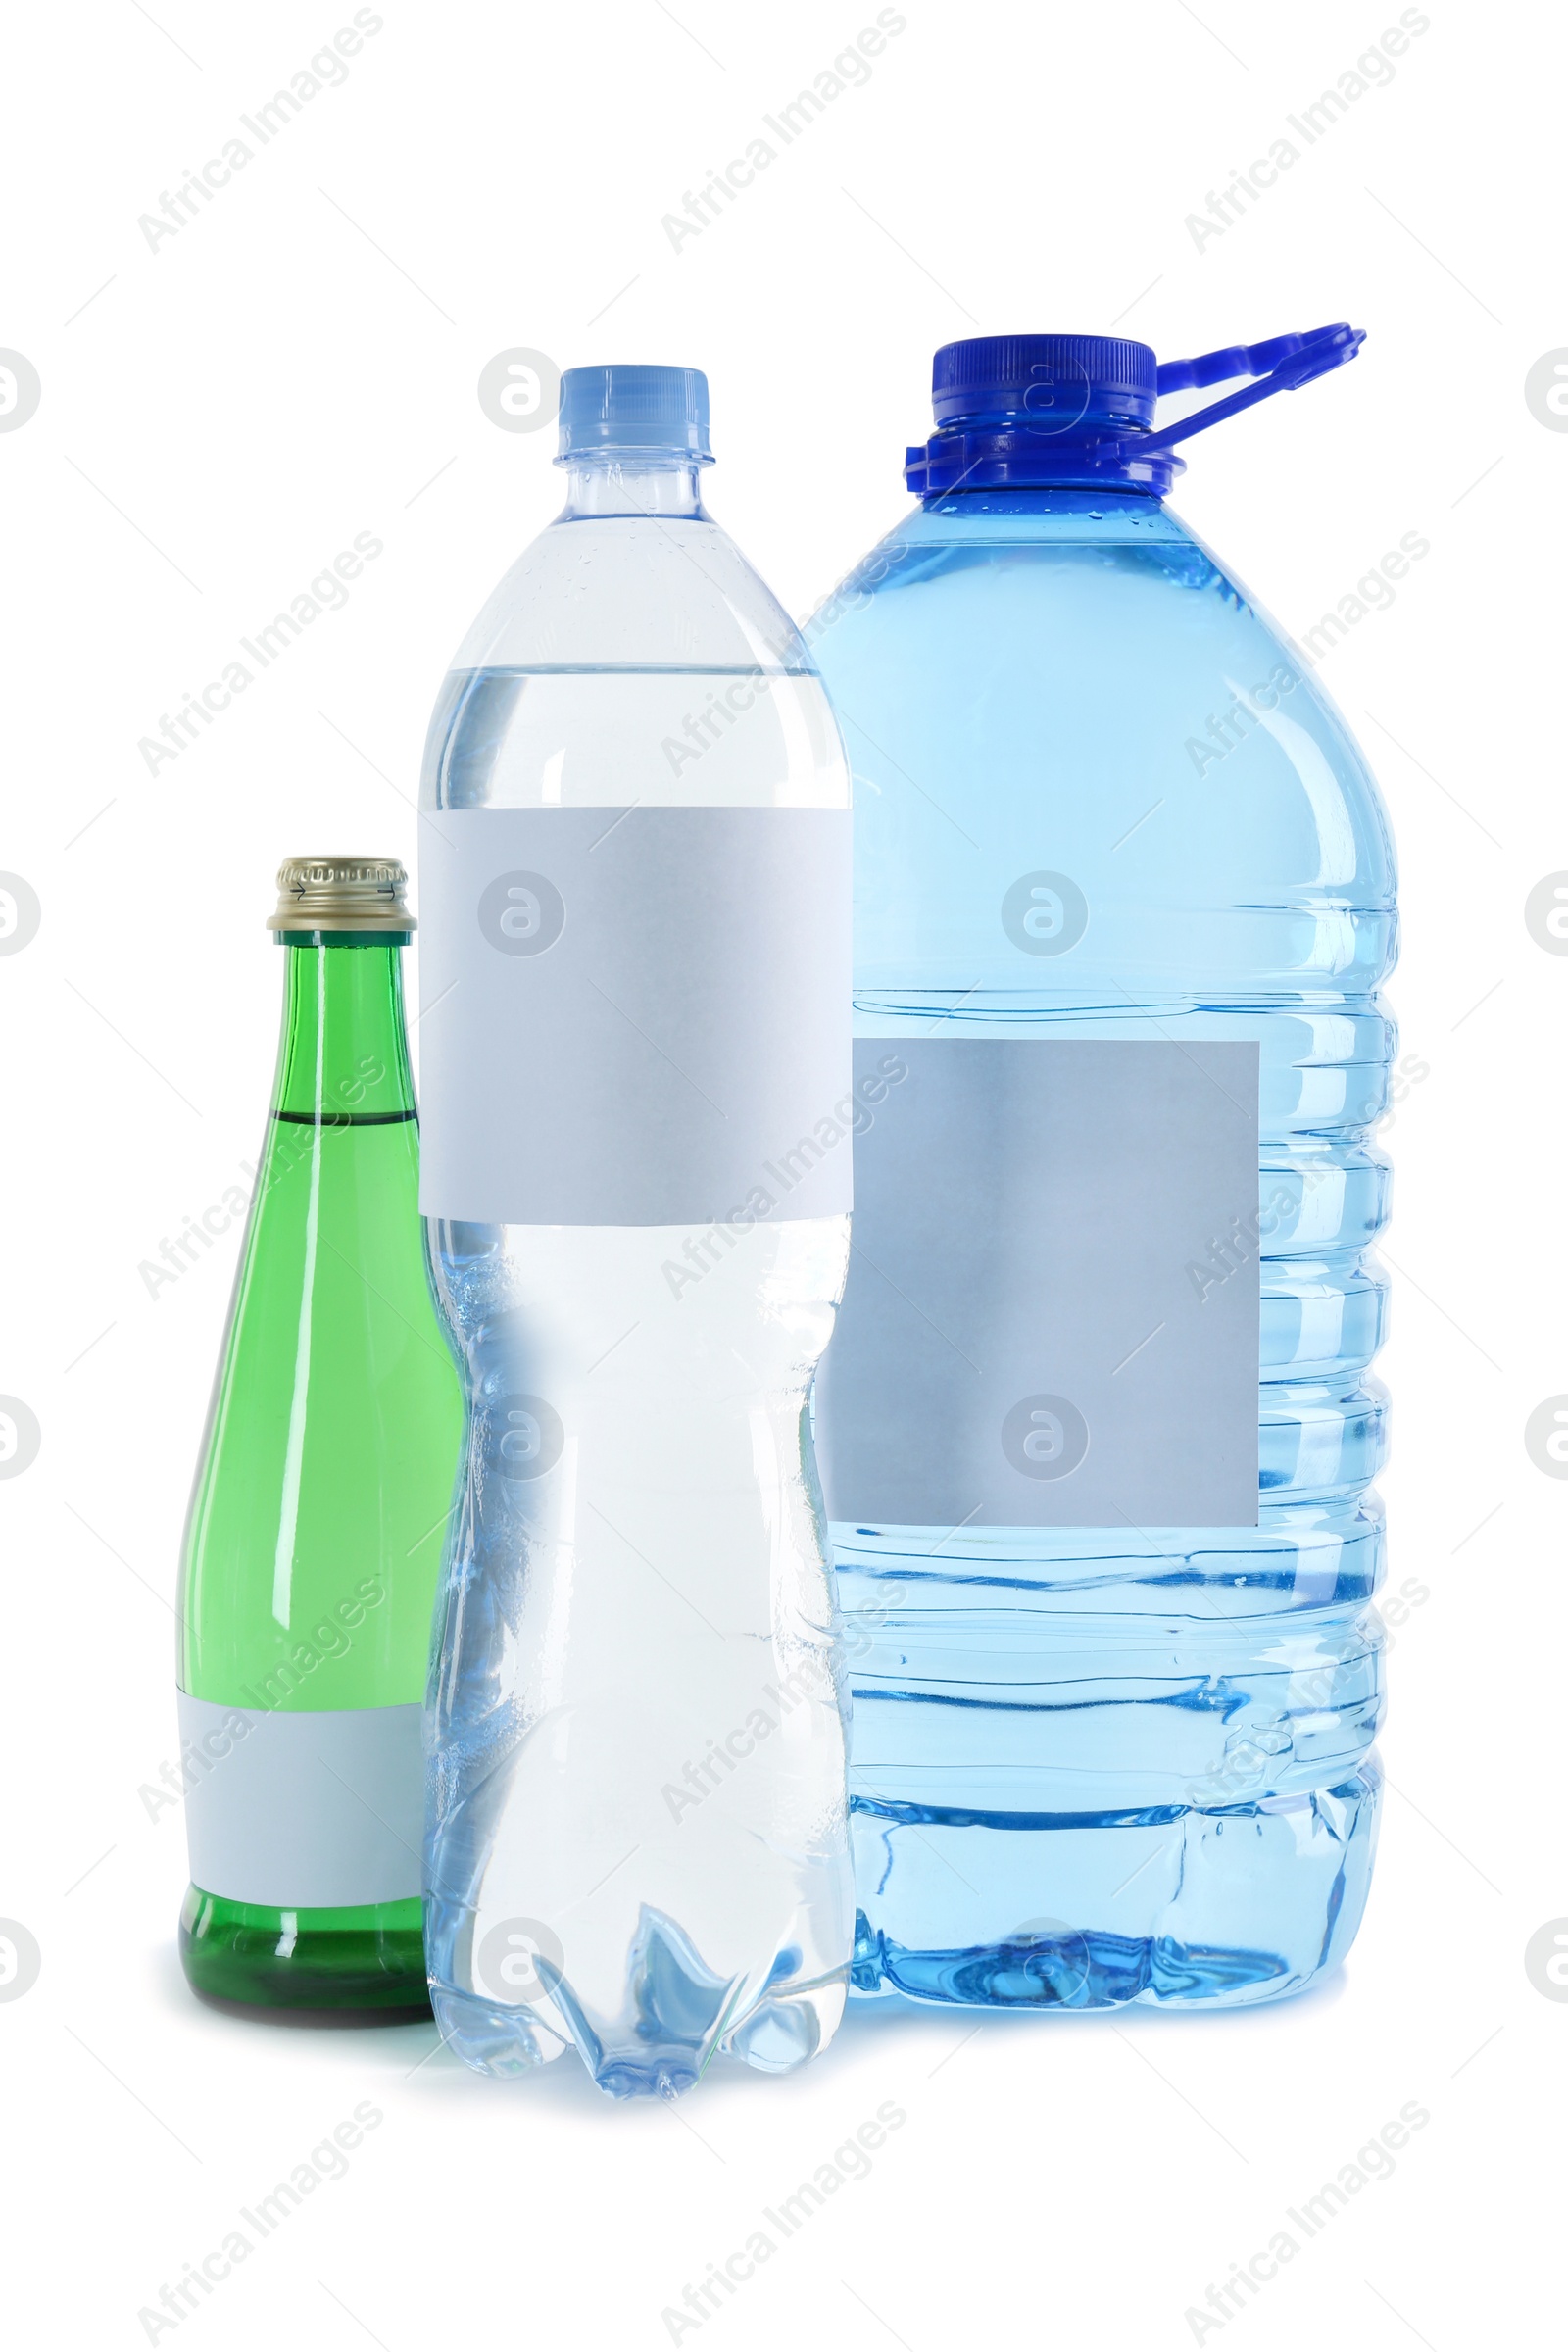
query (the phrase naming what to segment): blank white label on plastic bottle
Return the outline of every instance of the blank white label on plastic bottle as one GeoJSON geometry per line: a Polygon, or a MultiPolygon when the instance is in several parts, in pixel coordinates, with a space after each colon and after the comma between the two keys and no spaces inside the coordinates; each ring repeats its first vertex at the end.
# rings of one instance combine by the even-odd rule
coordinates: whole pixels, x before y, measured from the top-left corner
{"type": "Polygon", "coordinates": [[[856,1040],[858,1082],[895,1053],[904,1071],[857,1141],[857,1202],[848,1289],[816,1387],[816,1448],[831,1520],[871,1527],[1101,1527],[1123,1531],[1136,1550],[1147,1528],[1250,1526],[1257,1524],[1259,1335],[1257,1044],[901,1038],[856,1040]]]}
{"type": "Polygon", "coordinates": [[[797,1220],[851,1207],[850,816],[844,809],[629,808],[451,810],[425,819],[420,850],[420,1207],[427,1216],[491,1224],[696,1225],[749,1213],[797,1220]]]}

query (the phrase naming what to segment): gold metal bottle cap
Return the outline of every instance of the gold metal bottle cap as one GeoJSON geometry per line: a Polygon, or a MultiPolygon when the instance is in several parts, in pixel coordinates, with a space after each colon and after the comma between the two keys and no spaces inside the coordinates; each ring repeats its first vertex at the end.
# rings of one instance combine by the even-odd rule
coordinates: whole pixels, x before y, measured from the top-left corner
{"type": "Polygon", "coordinates": [[[278,906],[267,919],[267,927],[275,932],[319,931],[367,933],[411,932],[416,927],[406,901],[407,871],[396,858],[338,857],[303,857],[286,859],[277,873],[278,906]]]}

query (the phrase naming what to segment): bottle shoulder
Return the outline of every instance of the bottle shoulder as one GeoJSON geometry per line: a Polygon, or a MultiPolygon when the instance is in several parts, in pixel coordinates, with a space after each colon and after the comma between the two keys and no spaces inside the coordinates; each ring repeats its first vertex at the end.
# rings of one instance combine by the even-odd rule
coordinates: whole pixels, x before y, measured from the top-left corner
{"type": "Polygon", "coordinates": [[[1156,534],[1126,517],[1023,514],[956,516],[922,509],[872,551],[806,630],[838,714],[852,762],[857,815],[857,959],[862,978],[1002,986],[1026,964],[1001,911],[1024,882],[1082,913],[1051,938],[1052,985],[1096,984],[1297,988],[1375,986],[1394,959],[1396,865],[1390,828],[1372,773],[1310,658],[1168,512],[1156,534]]]}
{"type": "Polygon", "coordinates": [[[184,1538],[180,1612],[180,1688],[225,1703],[312,1709],[401,1703],[419,1696],[440,1537],[462,1435],[461,1388],[429,1293],[417,1208],[417,1140],[414,1121],[371,1118],[358,1125],[318,1126],[273,1117],[263,1155],[184,1538]]]}
{"type": "Polygon", "coordinates": [[[228,1439],[267,1446],[305,1392],[320,1421],[371,1430],[397,1403],[403,1386],[446,1392],[453,1381],[428,1286],[417,1208],[418,1146],[416,1121],[410,1115],[371,1114],[356,1122],[320,1125],[274,1113],[270,1121],[242,1250],[219,1387],[236,1392],[241,1409],[228,1439]]]}
{"type": "Polygon", "coordinates": [[[551,524],[504,577],[465,639],[432,712],[420,782],[425,810],[657,806],[848,808],[851,791],[843,745],[821,681],[798,629],[726,534],[706,515],[577,516],[551,524]]]}
{"type": "Polygon", "coordinates": [[[795,624],[723,529],[705,514],[580,516],[557,520],[526,548],[499,582],[461,644],[452,667],[458,670],[511,667],[529,669],[809,670],[811,665],[795,624]]]}
{"type": "Polygon", "coordinates": [[[1126,499],[1109,514],[1077,505],[1042,511],[1016,493],[971,514],[951,512],[961,500],[916,510],[873,548],[805,626],[804,633],[834,702],[852,718],[858,703],[874,702],[884,717],[890,699],[958,710],[995,745],[1097,704],[1101,766],[1148,750],[1152,736],[1173,741],[1200,768],[1202,739],[1234,707],[1241,733],[1287,705],[1328,757],[1344,788],[1382,813],[1371,770],[1322,678],[1319,655],[1297,645],[1229,567],[1157,501],[1126,499]]]}

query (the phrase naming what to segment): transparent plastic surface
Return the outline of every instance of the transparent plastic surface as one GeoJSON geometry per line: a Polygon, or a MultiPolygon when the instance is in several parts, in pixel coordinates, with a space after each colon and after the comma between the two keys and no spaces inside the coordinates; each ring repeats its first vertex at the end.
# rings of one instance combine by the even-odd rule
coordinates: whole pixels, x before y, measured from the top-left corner
{"type": "Polygon", "coordinates": [[[1387,1214],[1387,1165],[1369,1139],[1385,1101],[1395,1034],[1376,993],[1396,954],[1394,851],[1373,779],[1307,660],[1152,496],[1045,490],[959,494],[927,502],[866,559],[807,630],[845,734],[855,781],[858,1035],[1258,1041],[1261,1057],[1258,1221],[1220,1240],[1208,1276],[1261,1257],[1257,1528],[970,1529],[833,1526],[853,1685],[852,1817],[858,1909],[856,1989],[997,2005],[1243,2004],[1299,1989],[1344,1954],[1360,1921],[1377,1827],[1383,1519],[1371,1483],[1385,1452],[1385,1397],[1368,1369],[1384,1335],[1386,1283],[1371,1249],[1387,1214]],[[1087,910],[1020,955],[998,910],[1020,876],[1068,876],[1087,910]]]}
{"type": "MultiPolygon", "coordinates": [[[[481,1226],[429,1221],[433,1276],[470,1402],[466,1471],[439,1606],[430,1691],[427,1938],[432,1999],[444,2036],[480,2071],[519,2073],[574,2045],[600,2086],[615,2095],[680,2093],[721,2050],[773,2073],[807,2060],[831,2037],[844,2008],[854,1917],[844,1787],[847,1713],[806,1401],[847,1272],[847,1215],[726,1229],[481,1226]],[[549,1399],[563,1450],[550,1478],[534,1476],[538,1432],[517,1442],[515,1398],[549,1399]]],[[[566,511],[508,574],[461,649],[431,723],[422,795],[424,807],[848,807],[848,770],[822,688],[791,623],[699,504],[694,467],[574,467],[566,511]]]]}

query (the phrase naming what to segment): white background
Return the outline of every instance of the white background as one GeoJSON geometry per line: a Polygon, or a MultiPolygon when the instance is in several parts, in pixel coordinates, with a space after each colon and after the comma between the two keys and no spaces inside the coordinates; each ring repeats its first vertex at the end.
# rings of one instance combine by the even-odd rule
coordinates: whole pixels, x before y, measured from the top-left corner
{"type": "Polygon", "coordinates": [[[875,2160],[694,2335],[712,2346],[1059,2344],[1142,2352],[1198,2341],[1185,2313],[1410,2100],[1431,2123],[1210,2344],[1450,2351],[1542,2338],[1525,2322],[1560,2224],[1564,2007],[1526,1978],[1526,1940],[1568,1910],[1560,1734],[1567,1489],[1526,1457],[1525,1417],[1568,1385],[1559,1139],[1567,962],[1526,933],[1526,893],[1568,862],[1557,696],[1564,436],[1526,407],[1526,371],[1568,340],[1559,250],[1561,38],[1546,17],[1434,1],[1427,32],[1240,220],[1199,248],[1185,220],[1399,18],[1383,0],[906,7],[906,29],[717,221],[674,251],[661,221],[876,18],[870,0],[797,0],[787,9],[627,0],[584,10],[391,1],[348,72],[156,251],[137,224],[352,17],[329,0],[240,10],[190,0],[89,0],[13,24],[1,157],[11,259],[0,336],[40,371],[38,413],[0,440],[6,808],[0,861],[39,894],[38,937],[0,964],[6,1072],[4,1391],[38,1415],[37,1461],[2,1483],[0,1910],[37,1936],[42,1975],[0,2013],[8,2334],[19,2343],[141,2344],[139,2313],[364,2099],[384,2115],[353,2159],[169,2336],[194,2346],[663,2345],[662,2312],[887,2100],[907,2114],[875,2160]],[[930,352],[963,332],[1119,328],[1173,356],[1346,318],[1370,329],[1354,367],[1197,441],[1175,506],[1292,631],[1307,629],[1408,531],[1431,540],[1391,606],[1357,622],[1321,671],[1380,770],[1401,853],[1406,950],[1391,997],[1422,1069],[1396,1114],[1393,1572],[1431,1590],[1395,1641],[1384,1841],[1365,1928],[1342,1974],[1298,2003],[1238,2016],[996,2019],[858,2008],[825,2059],[789,2082],[714,2077],[676,2110],[615,2108],[569,2062],[513,2087],[466,2076],[421,2027],[332,2033],[244,2027],[185,1992],[172,1937],[185,1873],[180,1818],[137,1798],[171,1755],[175,1550],[239,1235],[153,1299],[137,1270],[256,1153],[274,1046],[280,962],[262,926],[281,856],[328,849],[414,855],[417,755],[446,658],[494,580],[559,503],[550,435],[502,432],[479,410],[475,379],[498,350],[702,365],[713,390],[712,509],[798,614],[904,512],[903,446],[925,432],[930,352]],[[363,531],[384,554],[196,743],[150,774],[137,744],[363,531]]]}

